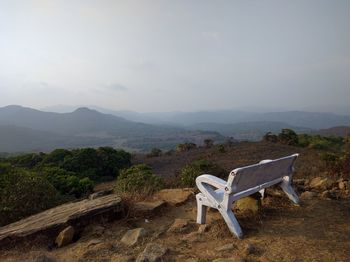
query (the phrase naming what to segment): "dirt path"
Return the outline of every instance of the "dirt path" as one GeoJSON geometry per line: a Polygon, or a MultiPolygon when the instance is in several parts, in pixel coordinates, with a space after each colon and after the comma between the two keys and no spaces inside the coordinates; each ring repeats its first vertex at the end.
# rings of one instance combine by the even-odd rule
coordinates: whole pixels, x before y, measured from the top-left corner
{"type": "Polygon", "coordinates": [[[133,261],[144,249],[147,243],[153,242],[161,244],[169,249],[168,255],[162,261],[212,261],[218,258],[231,258],[235,255],[247,261],[350,261],[350,200],[308,200],[300,207],[293,206],[283,197],[269,197],[264,201],[262,211],[259,215],[245,214],[238,215],[238,219],[242,226],[245,236],[243,240],[236,239],[229,233],[226,226],[218,213],[213,211],[208,211],[208,231],[204,233],[198,233],[198,226],[195,222],[196,211],[194,198],[180,207],[166,207],[156,215],[151,216],[133,217],[119,221],[91,226],[85,231],[77,242],[65,247],[48,251],[47,245],[28,243],[12,249],[0,251],[0,261],[35,261],[40,255],[44,254],[53,258],[57,261],[122,261],[121,256],[127,257],[133,261]],[[143,227],[148,233],[144,240],[132,248],[125,247],[120,241],[124,233],[129,229],[143,227]],[[176,218],[189,219],[189,224],[180,233],[176,233],[167,231],[176,218]],[[218,251],[221,246],[224,250],[218,251]],[[246,248],[249,243],[251,248],[246,248]]]}

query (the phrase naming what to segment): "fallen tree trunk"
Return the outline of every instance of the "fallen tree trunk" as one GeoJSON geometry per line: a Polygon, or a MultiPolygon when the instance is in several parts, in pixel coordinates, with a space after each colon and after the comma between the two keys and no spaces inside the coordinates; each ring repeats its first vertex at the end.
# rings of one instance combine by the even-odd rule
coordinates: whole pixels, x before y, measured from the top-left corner
{"type": "Polygon", "coordinates": [[[123,210],[121,198],[114,194],[90,200],[91,199],[87,199],[80,201],[61,205],[34,215],[16,222],[0,228],[0,242],[9,241],[31,236],[45,231],[49,231],[55,229],[57,231],[68,225],[85,224],[96,216],[107,214],[121,214],[123,210]]]}

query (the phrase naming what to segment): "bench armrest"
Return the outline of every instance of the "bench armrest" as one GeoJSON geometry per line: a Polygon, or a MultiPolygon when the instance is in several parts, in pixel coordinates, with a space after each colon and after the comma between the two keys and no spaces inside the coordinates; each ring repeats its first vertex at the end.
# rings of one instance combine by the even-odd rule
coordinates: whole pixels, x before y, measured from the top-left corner
{"type": "Polygon", "coordinates": [[[225,189],[226,185],[227,187],[227,182],[215,176],[207,174],[205,174],[198,176],[196,179],[196,183],[198,187],[199,188],[200,188],[200,184],[203,183],[210,185],[218,189],[225,189]]]}

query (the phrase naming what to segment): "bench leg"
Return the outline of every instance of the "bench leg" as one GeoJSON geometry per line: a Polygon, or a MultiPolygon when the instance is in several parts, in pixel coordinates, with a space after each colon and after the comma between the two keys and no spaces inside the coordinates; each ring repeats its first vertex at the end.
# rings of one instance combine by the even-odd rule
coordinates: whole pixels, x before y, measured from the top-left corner
{"type": "Polygon", "coordinates": [[[294,202],[294,203],[298,205],[299,203],[299,198],[298,196],[292,187],[291,184],[286,181],[284,181],[279,185],[286,194],[290,200],[294,202]]]}
{"type": "Polygon", "coordinates": [[[243,237],[243,233],[241,228],[236,218],[231,209],[226,210],[220,209],[219,210],[220,212],[230,230],[236,237],[240,239],[243,237]]]}
{"type": "Polygon", "coordinates": [[[205,224],[206,220],[206,218],[207,206],[203,205],[202,201],[198,198],[201,198],[197,196],[197,223],[200,224],[205,224]]]}

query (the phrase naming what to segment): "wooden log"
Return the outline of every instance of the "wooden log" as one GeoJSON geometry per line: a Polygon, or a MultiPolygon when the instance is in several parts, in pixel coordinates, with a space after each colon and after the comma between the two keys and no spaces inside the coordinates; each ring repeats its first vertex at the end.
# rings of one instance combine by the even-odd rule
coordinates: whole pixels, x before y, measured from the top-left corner
{"type": "Polygon", "coordinates": [[[7,240],[12,240],[29,236],[52,229],[57,229],[69,224],[75,224],[99,215],[110,213],[119,213],[123,211],[121,198],[114,194],[112,194],[91,200],[87,199],[80,201],[61,205],[31,216],[0,228],[0,242],[7,240]]]}

